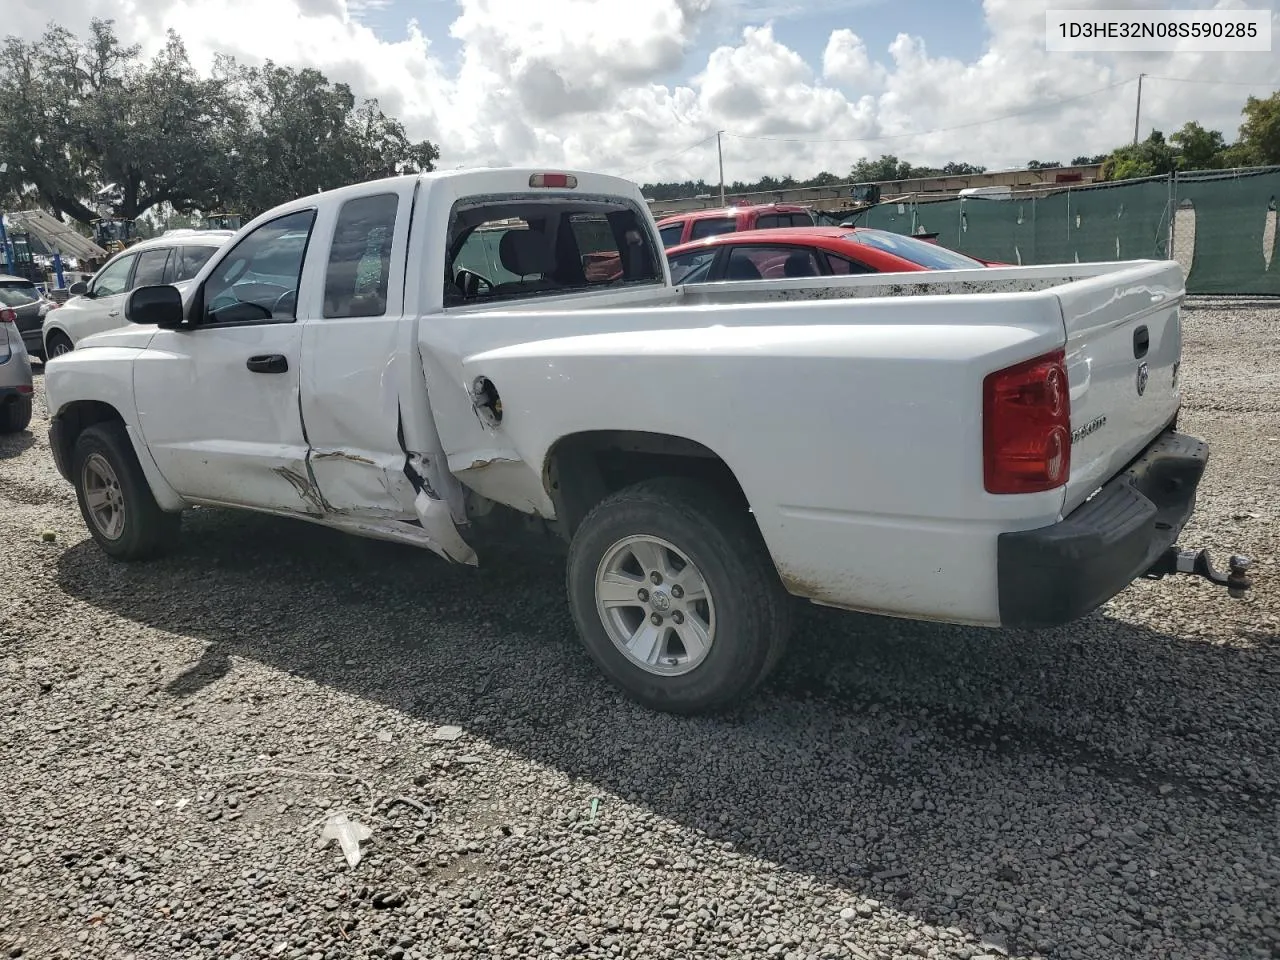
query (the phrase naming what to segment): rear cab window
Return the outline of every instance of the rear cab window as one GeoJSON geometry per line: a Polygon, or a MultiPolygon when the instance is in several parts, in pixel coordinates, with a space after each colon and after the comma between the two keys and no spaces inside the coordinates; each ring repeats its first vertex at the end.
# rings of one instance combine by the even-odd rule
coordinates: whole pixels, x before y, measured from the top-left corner
{"type": "Polygon", "coordinates": [[[655,248],[645,215],[630,202],[622,199],[514,195],[459,201],[451,211],[444,281],[444,307],[455,307],[479,302],[562,295],[570,292],[663,283],[662,252],[655,248]]]}
{"type": "Polygon", "coordinates": [[[737,228],[737,220],[733,217],[709,217],[693,220],[691,231],[690,240],[695,240],[722,234],[735,232],[737,228]]]}

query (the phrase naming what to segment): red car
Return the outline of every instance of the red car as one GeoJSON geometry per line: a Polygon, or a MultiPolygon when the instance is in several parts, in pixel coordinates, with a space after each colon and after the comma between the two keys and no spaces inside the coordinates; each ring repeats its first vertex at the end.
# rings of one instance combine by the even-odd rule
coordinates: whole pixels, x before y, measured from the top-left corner
{"type": "Polygon", "coordinates": [[[808,208],[792,204],[773,203],[701,210],[672,215],[658,220],[657,224],[664,248],[669,249],[678,245],[725,233],[763,229],[814,226],[815,220],[808,208]]]}
{"type": "Polygon", "coordinates": [[[976,268],[1001,265],[960,254],[934,243],[880,229],[851,227],[802,227],[729,233],[677,246],[666,251],[674,284],[802,277],[839,276],[854,274],[976,268]]]}

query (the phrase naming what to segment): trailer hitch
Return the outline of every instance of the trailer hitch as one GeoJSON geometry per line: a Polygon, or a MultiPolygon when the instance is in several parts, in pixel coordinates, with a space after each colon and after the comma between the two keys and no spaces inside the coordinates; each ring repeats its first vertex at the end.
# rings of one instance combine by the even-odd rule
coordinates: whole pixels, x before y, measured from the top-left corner
{"type": "Polygon", "coordinates": [[[1193,550],[1182,550],[1172,547],[1164,552],[1144,577],[1148,579],[1160,579],[1167,575],[1180,574],[1199,576],[1227,589],[1232,598],[1243,598],[1253,585],[1247,574],[1252,564],[1250,559],[1237,555],[1231,555],[1228,560],[1228,570],[1225,574],[1215,569],[1207,549],[1193,550]]]}

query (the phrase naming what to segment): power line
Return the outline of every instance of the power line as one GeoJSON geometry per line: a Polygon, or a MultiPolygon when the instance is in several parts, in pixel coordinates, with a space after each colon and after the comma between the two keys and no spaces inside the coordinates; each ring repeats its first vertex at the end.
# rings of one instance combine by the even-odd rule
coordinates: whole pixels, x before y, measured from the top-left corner
{"type": "Polygon", "coordinates": [[[718,134],[714,133],[709,136],[688,146],[674,154],[633,169],[623,174],[624,179],[630,179],[633,174],[665,163],[675,159],[717,138],[718,134]]]}
{"type": "Polygon", "coordinates": [[[892,140],[916,137],[985,125],[1052,109],[1064,104],[1095,96],[1132,82],[1137,78],[1129,78],[1101,88],[1017,112],[942,128],[876,137],[819,139],[786,138],[776,137],[742,135],[726,132],[725,135],[742,140],[764,141],[794,143],[873,143],[892,140]]]}
{"type": "Polygon", "coordinates": [[[1255,86],[1280,86],[1280,81],[1270,80],[1252,82],[1248,81],[1215,80],[1209,79],[1168,77],[1146,74],[1147,79],[1153,79],[1174,82],[1213,85],[1255,86]]]}

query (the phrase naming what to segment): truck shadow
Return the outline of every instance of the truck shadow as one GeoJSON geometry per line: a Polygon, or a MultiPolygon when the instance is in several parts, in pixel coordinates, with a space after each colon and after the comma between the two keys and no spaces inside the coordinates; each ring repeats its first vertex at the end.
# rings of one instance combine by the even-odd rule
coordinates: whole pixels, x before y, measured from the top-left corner
{"type": "MultiPolygon", "coordinates": [[[[230,655],[242,656],[385,705],[428,723],[461,723],[477,736],[760,858],[938,924],[989,933],[998,901],[1015,893],[1029,902],[1053,903],[1067,871],[1079,902],[1115,911],[1090,921],[1099,931],[1141,924],[1147,902],[1128,871],[1097,869],[1100,864],[1138,860],[1141,875],[1177,876],[1180,861],[1237,862],[1253,878],[1269,874],[1263,859],[1276,840],[1274,787],[1280,780],[1280,649],[1269,636],[1242,650],[1174,638],[1099,616],[1068,630],[1021,636],[809,610],[778,678],[752,702],[725,718],[682,719],[649,713],[622,699],[600,678],[577,644],[565,603],[561,561],[540,552],[507,553],[479,570],[451,567],[418,550],[346,537],[312,525],[259,516],[200,511],[188,517],[183,547],[174,557],[146,565],[114,566],[89,539],[67,549],[58,560],[58,582],[68,594],[127,619],[212,644],[205,656],[167,688],[172,697],[192,696],[227,673],[230,655]]],[[[1162,893],[1152,936],[1196,938],[1187,904],[1216,900],[1203,870],[1181,878],[1172,903],[1162,893]]],[[[1218,931],[1243,948],[1247,933],[1225,920],[1218,931]]],[[[1007,938],[1011,954],[1032,949],[1014,929],[1007,938]]]]}

